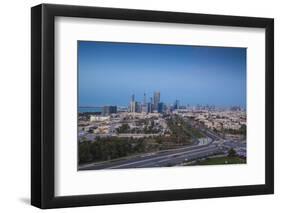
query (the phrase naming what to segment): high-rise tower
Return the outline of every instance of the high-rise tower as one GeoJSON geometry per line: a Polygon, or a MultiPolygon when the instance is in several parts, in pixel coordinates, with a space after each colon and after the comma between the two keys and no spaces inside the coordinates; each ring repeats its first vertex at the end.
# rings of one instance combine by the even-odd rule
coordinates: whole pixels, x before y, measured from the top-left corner
{"type": "Polygon", "coordinates": [[[143,105],[146,105],[146,93],[144,93],[143,101],[143,105]]]}
{"type": "Polygon", "coordinates": [[[153,109],[156,110],[158,109],[158,105],[160,102],[160,92],[154,92],[154,98],[153,109]]]}
{"type": "Polygon", "coordinates": [[[144,93],[143,102],[141,106],[141,112],[146,113],[148,113],[147,103],[146,102],[146,93],[144,93]]]}
{"type": "Polygon", "coordinates": [[[130,108],[130,112],[136,112],[136,107],[135,96],[134,93],[131,97],[130,108]]]}
{"type": "Polygon", "coordinates": [[[176,100],[174,103],[173,109],[174,108],[175,109],[179,109],[180,104],[179,101],[180,100],[176,100]]]}

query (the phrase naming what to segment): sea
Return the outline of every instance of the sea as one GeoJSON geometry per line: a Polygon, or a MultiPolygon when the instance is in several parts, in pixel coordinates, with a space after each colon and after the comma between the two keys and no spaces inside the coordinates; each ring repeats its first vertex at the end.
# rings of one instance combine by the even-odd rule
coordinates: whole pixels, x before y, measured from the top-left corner
{"type": "Polygon", "coordinates": [[[102,111],[102,107],[79,107],[79,113],[90,112],[101,113],[102,111]]]}

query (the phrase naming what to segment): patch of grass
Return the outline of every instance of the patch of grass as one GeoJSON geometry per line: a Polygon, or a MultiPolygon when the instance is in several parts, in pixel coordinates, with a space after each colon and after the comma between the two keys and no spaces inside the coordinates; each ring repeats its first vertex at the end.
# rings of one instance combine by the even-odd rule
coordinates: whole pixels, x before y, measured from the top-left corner
{"type": "Polygon", "coordinates": [[[194,128],[190,126],[189,129],[190,132],[192,133],[194,137],[199,138],[203,138],[204,136],[201,132],[194,128]]]}
{"type": "Polygon", "coordinates": [[[246,160],[238,157],[216,157],[214,158],[210,158],[200,161],[199,161],[194,165],[214,165],[231,164],[245,164],[246,162],[246,160]]]}

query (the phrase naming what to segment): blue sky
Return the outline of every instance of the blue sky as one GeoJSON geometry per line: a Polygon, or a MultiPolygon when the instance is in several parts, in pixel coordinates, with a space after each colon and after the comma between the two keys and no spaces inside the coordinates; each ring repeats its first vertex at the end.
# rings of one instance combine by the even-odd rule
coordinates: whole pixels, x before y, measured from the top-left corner
{"type": "Polygon", "coordinates": [[[128,105],[131,95],[135,94],[136,100],[143,101],[143,94],[147,93],[147,100],[152,97],[154,91],[160,91],[161,95],[161,102],[169,104],[173,103],[177,98],[181,104],[188,104],[192,105],[201,104],[206,104],[220,106],[227,106],[238,105],[244,107],[246,106],[246,48],[232,48],[177,45],[147,44],[82,41],[78,41],[78,64],[79,86],[79,106],[94,106],[113,105],[124,106],[128,105]]]}

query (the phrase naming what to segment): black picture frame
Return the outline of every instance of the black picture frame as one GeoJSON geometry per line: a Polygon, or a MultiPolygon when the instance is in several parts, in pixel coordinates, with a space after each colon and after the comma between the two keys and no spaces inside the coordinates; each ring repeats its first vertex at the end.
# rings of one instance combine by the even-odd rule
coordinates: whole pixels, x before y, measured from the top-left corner
{"type": "Polygon", "coordinates": [[[51,208],[84,206],[114,204],[147,202],[177,200],[204,198],[216,198],[220,197],[270,194],[274,193],[274,20],[270,18],[263,18],[217,15],[140,10],[104,8],[100,7],[73,6],[46,4],[42,4],[31,8],[31,124],[31,204],[42,209],[51,208]],[[138,21],[157,22],[191,24],[229,26],[260,28],[264,28],[266,33],[265,64],[266,105],[265,166],[265,184],[259,185],[233,186],[207,188],[154,191],[121,193],[65,196],[56,197],[54,194],[55,184],[54,156],[55,108],[54,61],[55,57],[54,50],[54,21],[57,16],[109,19],[138,21]]]}

